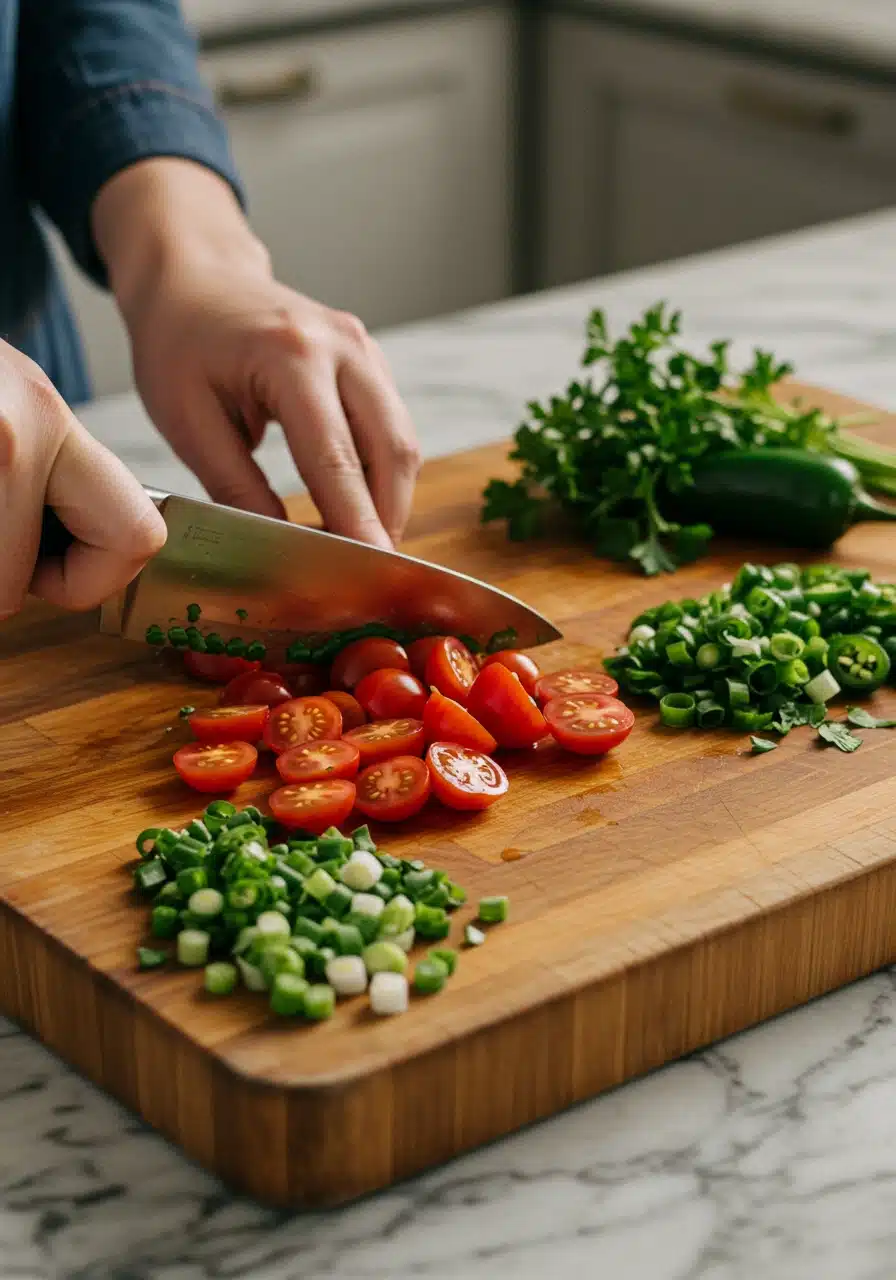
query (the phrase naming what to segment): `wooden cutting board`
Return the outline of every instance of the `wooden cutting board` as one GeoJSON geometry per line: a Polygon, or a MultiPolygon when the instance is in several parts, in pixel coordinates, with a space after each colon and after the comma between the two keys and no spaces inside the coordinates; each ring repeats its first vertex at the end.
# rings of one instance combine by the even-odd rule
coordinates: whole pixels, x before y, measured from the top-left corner
{"type": "MultiPolygon", "coordinates": [[[[817,747],[810,731],[794,732],[772,755],[749,757],[741,736],[667,732],[645,711],[625,747],[597,764],[542,750],[508,760],[512,795],[490,813],[469,818],[436,809],[385,838],[385,848],[445,867],[471,894],[509,893],[513,922],[493,931],[485,947],[466,954],[444,994],[416,1001],[402,1019],[375,1020],[360,1001],[345,1003],[326,1026],[300,1027],[270,1018],[263,999],[245,994],[219,1004],[203,998],[194,972],[137,973],[133,957],[148,916],[129,891],[134,836],[149,825],[182,823],[203,806],[173,777],[170,754],[188,735],[177,714],[180,704],[211,702],[213,692],[188,685],[141,649],[94,633],[90,619],[61,617],[37,605],[0,628],[0,1008],[230,1184],[276,1204],[331,1204],[383,1187],[870,972],[896,956],[896,733],[867,731],[862,749],[850,756],[817,747]]],[[[619,640],[636,611],[668,596],[698,595],[727,579],[742,560],[792,558],[784,549],[728,548],[670,579],[646,580],[563,545],[516,547],[476,522],[483,479],[504,470],[503,449],[491,448],[430,463],[424,471],[408,549],[505,586],[556,620],[568,638],[541,653],[546,668],[598,661],[619,640]]],[[[837,548],[836,559],[896,578],[896,532],[882,524],[855,531],[837,548]]],[[[240,795],[247,803],[272,788],[270,769],[240,795]]],[[[896,419],[883,416],[871,435],[896,440],[896,419]]],[[[856,405],[815,391],[811,396],[837,412],[856,405]]],[[[896,696],[890,691],[875,701],[893,715],[896,696]]]]}

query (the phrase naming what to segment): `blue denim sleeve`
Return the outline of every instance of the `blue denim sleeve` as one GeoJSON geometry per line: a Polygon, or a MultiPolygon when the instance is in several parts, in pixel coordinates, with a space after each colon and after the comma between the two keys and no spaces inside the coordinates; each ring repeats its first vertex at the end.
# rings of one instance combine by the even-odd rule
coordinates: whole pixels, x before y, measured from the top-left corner
{"type": "Polygon", "coordinates": [[[243,200],[224,129],[198,73],[195,42],[182,17],[178,0],[22,0],[18,61],[18,99],[22,164],[29,196],[62,232],[76,260],[98,283],[105,284],[105,273],[90,232],[90,208],[100,187],[117,172],[142,159],[164,156],[192,159],[226,178],[243,200]]]}

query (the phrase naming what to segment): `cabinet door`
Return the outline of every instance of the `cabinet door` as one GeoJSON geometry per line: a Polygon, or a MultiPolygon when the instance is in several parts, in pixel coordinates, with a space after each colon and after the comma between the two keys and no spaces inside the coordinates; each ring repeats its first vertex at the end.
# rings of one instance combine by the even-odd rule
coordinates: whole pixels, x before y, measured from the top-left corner
{"type": "Polygon", "coordinates": [[[597,22],[555,18],[547,38],[539,279],[542,284],[560,283],[704,251],[886,206],[896,198],[896,93],[677,42],[622,32],[597,22]]]}
{"type": "MultiPolygon", "coordinates": [[[[311,38],[291,37],[209,53],[202,65],[229,128],[236,160],[246,187],[252,224],[270,251],[280,280],[333,306],[357,312],[371,328],[410,321],[502,298],[511,288],[512,124],[510,81],[513,23],[509,8],[495,7],[444,17],[425,17],[311,38]]],[[[82,324],[97,395],[124,389],[130,382],[127,343],[112,302],[67,266],[67,279],[82,324]]]]}

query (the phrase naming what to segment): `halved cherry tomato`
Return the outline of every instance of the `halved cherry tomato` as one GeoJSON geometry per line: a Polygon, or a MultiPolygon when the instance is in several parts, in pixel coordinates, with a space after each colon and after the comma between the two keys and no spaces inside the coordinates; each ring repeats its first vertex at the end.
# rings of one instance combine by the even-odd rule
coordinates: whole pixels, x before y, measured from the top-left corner
{"type": "Polygon", "coordinates": [[[460,810],[479,810],[487,808],[507,792],[509,784],[506,774],[498,764],[486,755],[452,743],[433,743],[428,750],[426,760],[431,776],[433,793],[445,806],[460,810]]]}
{"type": "Polygon", "coordinates": [[[356,746],[341,739],[306,742],[279,755],[276,760],[276,767],[282,778],[287,782],[315,781],[330,778],[354,778],[359,768],[360,754],[356,746]]]}
{"type": "Polygon", "coordinates": [[[244,741],[233,741],[226,743],[212,743],[198,742],[187,744],[176,751],[173,758],[174,765],[181,778],[193,789],[206,793],[225,793],[233,790],[253,773],[257,762],[257,752],[254,746],[244,741]]]}
{"type": "Polygon", "coordinates": [[[627,738],[634,724],[634,716],[631,710],[615,697],[598,693],[583,693],[554,698],[544,708],[545,718],[554,737],[566,750],[585,755],[602,755],[617,746],[627,738]]]}
{"type": "Polygon", "coordinates": [[[485,657],[482,666],[484,667],[495,663],[499,663],[518,676],[525,690],[530,696],[534,696],[536,684],[540,675],[540,669],[538,665],[528,654],[515,650],[500,650],[485,657]]]}
{"type": "Polygon", "coordinates": [[[405,755],[374,763],[363,770],[357,780],[356,808],[366,817],[385,822],[405,820],[415,815],[424,807],[431,790],[430,772],[420,757],[405,755]]]}
{"type": "Polygon", "coordinates": [[[310,696],[322,693],[326,687],[328,673],[326,667],[318,663],[304,662],[289,663],[285,661],[270,663],[269,669],[277,673],[290,690],[293,697],[310,696]]]}
{"type": "Polygon", "coordinates": [[[467,703],[468,709],[493,736],[501,746],[512,748],[528,747],[547,735],[548,730],[544,717],[535,702],[526,692],[519,678],[499,662],[484,667],[470,691],[467,703]]]}
{"type": "Polygon", "coordinates": [[[454,637],[442,637],[432,648],[426,663],[425,682],[427,686],[434,687],[447,696],[465,705],[469,693],[477,674],[477,667],[474,659],[468,648],[459,640],[454,637]]]}
{"type": "Polygon", "coordinates": [[[536,683],[535,695],[542,706],[554,698],[581,693],[594,693],[612,696],[618,693],[618,684],[612,677],[602,672],[585,669],[570,669],[546,674],[540,677],[536,683]]]}
{"type": "Polygon", "coordinates": [[[355,686],[355,696],[371,720],[380,720],[404,717],[421,718],[428,698],[425,686],[408,671],[389,668],[381,668],[368,674],[355,686]]]}
{"type": "Polygon", "coordinates": [[[271,709],[263,736],[265,744],[278,754],[309,741],[338,739],[343,731],[341,714],[335,705],[319,695],[289,700],[271,709]]]}
{"type": "Polygon", "coordinates": [[[326,780],[287,785],[274,791],[268,799],[273,816],[286,828],[303,830],[315,836],[322,834],[328,827],[340,825],[349,815],[354,807],[356,791],[354,782],[342,779],[326,780]]]}
{"type": "Polygon", "coordinates": [[[425,682],[426,676],[426,664],[432,650],[441,640],[447,638],[440,636],[427,636],[412,642],[407,649],[411,672],[419,679],[425,682]]]}
{"type": "Polygon", "coordinates": [[[269,708],[264,704],[215,707],[198,710],[189,716],[189,725],[195,736],[200,741],[218,743],[241,740],[255,743],[261,738],[268,715],[269,708]]]}
{"type": "Polygon", "coordinates": [[[423,725],[419,719],[401,718],[362,725],[345,733],[344,739],[358,748],[363,766],[399,755],[422,755],[425,744],[423,725]]]}
{"type": "Polygon", "coordinates": [[[343,733],[360,725],[366,723],[367,718],[363,708],[353,695],[341,690],[326,690],[322,695],[337,706],[341,713],[343,725],[343,733]]]}
{"type": "Polygon", "coordinates": [[[330,684],[351,690],[371,671],[381,668],[395,668],[407,671],[410,667],[408,656],[403,647],[391,639],[380,637],[371,637],[348,644],[336,657],[331,667],[330,684]]]}
{"type": "Polygon", "coordinates": [[[293,696],[279,675],[271,671],[260,670],[245,672],[229,682],[222,691],[219,700],[221,706],[237,706],[241,704],[274,706],[288,700],[293,696]]]}
{"type": "Polygon", "coordinates": [[[184,654],[184,668],[189,675],[209,683],[225,684],[244,673],[261,670],[261,663],[237,657],[231,657],[225,654],[198,653],[188,649],[184,654]]]}
{"type": "Polygon", "coordinates": [[[497,743],[494,737],[459,703],[434,689],[423,712],[424,729],[427,742],[449,742],[489,754],[495,750],[497,743]]]}

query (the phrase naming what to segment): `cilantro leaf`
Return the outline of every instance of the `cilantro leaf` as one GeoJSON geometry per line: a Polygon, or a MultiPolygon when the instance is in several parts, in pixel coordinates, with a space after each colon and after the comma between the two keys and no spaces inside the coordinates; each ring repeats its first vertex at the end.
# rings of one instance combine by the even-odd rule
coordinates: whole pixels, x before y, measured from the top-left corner
{"type": "Polygon", "coordinates": [[[818,728],[818,736],[827,744],[835,746],[840,750],[846,753],[855,752],[862,744],[862,739],[852,733],[844,722],[824,721],[818,728]]]}
{"type": "Polygon", "coordinates": [[[751,745],[751,754],[757,755],[766,753],[776,749],[778,744],[770,740],[751,735],[750,739],[751,745]]]}
{"type": "Polygon", "coordinates": [[[847,711],[847,719],[850,725],[863,728],[872,729],[891,728],[896,727],[896,719],[877,718],[862,707],[850,707],[847,711]]]}
{"type": "Polygon", "coordinates": [[[783,736],[787,734],[791,729],[808,725],[817,728],[826,720],[826,709],[823,704],[807,703],[798,703],[791,701],[783,704],[778,710],[776,719],[772,723],[771,728],[783,736]]]}

